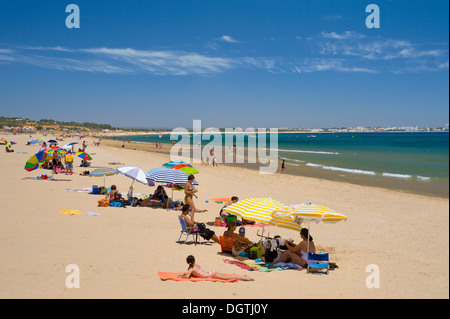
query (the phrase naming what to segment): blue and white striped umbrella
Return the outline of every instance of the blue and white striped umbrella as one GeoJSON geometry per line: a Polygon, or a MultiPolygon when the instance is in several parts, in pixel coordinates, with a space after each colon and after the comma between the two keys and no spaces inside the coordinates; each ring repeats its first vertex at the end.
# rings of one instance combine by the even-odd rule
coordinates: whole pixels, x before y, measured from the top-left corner
{"type": "Polygon", "coordinates": [[[148,175],[150,175],[157,172],[164,170],[168,170],[170,168],[162,167],[157,167],[159,168],[154,168],[147,172],[148,175]]]}
{"type": "MultiPolygon", "coordinates": [[[[148,175],[146,180],[150,180],[155,182],[172,184],[183,185],[187,183],[189,174],[186,173],[178,170],[172,169],[168,169],[166,170],[161,170],[148,175]]],[[[194,181],[192,185],[198,185],[198,182],[194,181]]]]}

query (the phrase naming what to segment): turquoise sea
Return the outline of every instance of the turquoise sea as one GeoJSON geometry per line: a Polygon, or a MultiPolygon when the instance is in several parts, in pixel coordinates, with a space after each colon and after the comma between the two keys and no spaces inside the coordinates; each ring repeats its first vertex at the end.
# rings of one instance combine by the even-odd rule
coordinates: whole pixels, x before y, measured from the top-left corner
{"type": "MultiPolygon", "coordinates": [[[[278,133],[278,154],[280,161],[284,159],[286,163],[286,173],[343,181],[366,185],[372,185],[419,193],[448,197],[449,173],[449,132],[384,132],[377,133],[278,133]]],[[[170,134],[160,136],[156,135],[128,136],[132,141],[146,143],[171,143],[170,134]]],[[[245,138],[245,146],[252,139],[258,140],[258,134],[253,134],[245,138]]],[[[266,138],[267,147],[271,148],[268,134],[266,138]]],[[[202,141],[203,146],[208,144],[210,140],[202,141]]]]}

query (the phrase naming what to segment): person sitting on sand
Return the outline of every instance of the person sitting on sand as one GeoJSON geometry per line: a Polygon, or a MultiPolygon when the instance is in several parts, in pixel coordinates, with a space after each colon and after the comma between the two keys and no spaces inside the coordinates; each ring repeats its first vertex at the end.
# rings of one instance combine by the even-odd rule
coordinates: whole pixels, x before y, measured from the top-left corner
{"type": "Polygon", "coordinates": [[[193,219],[191,214],[189,213],[190,207],[188,204],[184,204],[182,208],[182,213],[179,217],[179,218],[184,220],[187,226],[187,227],[191,227],[196,228],[200,236],[206,240],[212,240],[220,245],[220,241],[215,232],[205,227],[205,225],[201,223],[196,223],[193,219]]]}
{"type": "Polygon", "coordinates": [[[126,202],[126,200],[125,200],[117,189],[116,185],[112,185],[109,192],[107,192],[106,197],[107,198],[108,198],[110,202],[119,202],[123,204],[123,206],[126,202]]]}
{"type": "Polygon", "coordinates": [[[168,199],[168,196],[163,186],[161,185],[159,185],[156,189],[152,196],[149,198],[152,199],[164,202],[168,199]]]}
{"type": "Polygon", "coordinates": [[[281,262],[286,262],[290,261],[302,267],[305,267],[308,261],[307,250],[308,252],[308,238],[309,240],[309,252],[315,253],[316,251],[315,244],[314,244],[312,236],[310,236],[307,228],[302,228],[300,234],[302,241],[297,245],[290,241],[285,240],[285,242],[287,249],[281,256],[272,262],[272,265],[281,262]]]}
{"type": "Polygon", "coordinates": [[[15,151],[11,148],[13,147],[6,146],[6,150],[5,148],[6,152],[13,152],[15,151]]]}
{"type": "Polygon", "coordinates": [[[189,265],[188,272],[179,275],[179,277],[184,278],[190,278],[191,276],[199,278],[214,278],[223,280],[236,279],[244,281],[253,281],[255,280],[245,275],[231,274],[227,274],[219,273],[213,270],[206,271],[202,269],[199,265],[195,263],[195,256],[189,255],[186,259],[186,261],[189,265]]]}
{"type": "Polygon", "coordinates": [[[230,201],[226,203],[225,204],[221,209],[219,213],[219,217],[221,217],[225,220],[230,214],[222,210],[226,207],[237,202],[240,199],[236,196],[232,196],[230,201]]]}
{"type": "Polygon", "coordinates": [[[232,249],[232,253],[234,256],[238,256],[238,255],[246,250],[249,246],[253,245],[253,243],[247,238],[246,237],[236,233],[235,232],[237,225],[236,221],[232,220],[231,220],[226,224],[227,229],[223,234],[224,237],[228,237],[233,238],[234,242],[234,245],[232,249]]]}

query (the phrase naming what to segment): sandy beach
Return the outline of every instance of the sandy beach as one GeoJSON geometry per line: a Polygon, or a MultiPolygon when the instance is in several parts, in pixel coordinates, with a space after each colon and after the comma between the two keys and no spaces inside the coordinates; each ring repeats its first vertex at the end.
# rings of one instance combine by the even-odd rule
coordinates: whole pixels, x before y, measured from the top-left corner
{"type": "MultiPolygon", "coordinates": [[[[101,196],[65,190],[84,188],[103,184],[103,178],[81,176],[80,159],[75,158],[74,175],[57,174],[57,178],[71,181],[52,181],[24,179],[52,173],[40,169],[30,172],[24,170],[25,161],[39,150],[38,145],[26,146],[28,135],[6,136],[16,142],[13,153],[0,152],[0,167],[2,179],[0,190],[3,200],[0,223],[0,257],[2,264],[0,271],[0,298],[187,298],[233,299],[238,298],[298,299],[320,298],[449,298],[449,200],[442,198],[404,193],[385,189],[283,174],[260,175],[258,171],[228,165],[212,166],[195,166],[200,172],[195,178],[200,183],[196,206],[209,211],[196,214],[196,221],[211,224],[223,205],[212,202],[211,198],[237,196],[241,199],[253,197],[271,197],[291,206],[308,201],[330,207],[347,216],[349,221],[336,224],[311,224],[311,233],[319,251],[330,252],[330,259],[340,267],[327,275],[312,275],[303,270],[289,270],[265,272],[248,271],[224,262],[225,256],[219,254],[221,245],[211,242],[201,245],[176,243],[181,230],[176,211],[141,207],[113,208],[96,206],[101,196]],[[183,272],[187,270],[186,257],[192,254],[203,268],[225,273],[245,274],[253,278],[252,282],[239,281],[235,283],[161,281],[156,272],[183,272]],[[66,267],[72,264],[78,265],[80,272],[80,288],[66,288],[66,267]],[[371,273],[365,271],[369,265],[377,265],[380,271],[380,288],[366,287],[366,279],[371,273]],[[82,211],[83,215],[64,215],[59,212],[65,209],[82,211]],[[85,212],[94,212],[102,215],[92,216],[85,212]]],[[[132,143],[121,148],[121,142],[103,141],[100,146],[94,146],[92,138],[87,138],[87,152],[93,155],[92,165],[115,167],[107,162],[117,162],[140,167],[146,171],[159,166],[171,159],[167,154],[146,151],[132,143]]],[[[133,181],[122,174],[106,177],[106,188],[115,183],[121,192],[126,192],[133,181]]],[[[300,235],[294,231],[271,226],[266,228],[272,236],[276,234],[299,241],[300,235]]],[[[153,193],[155,188],[134,182],[134,191],[145,194],[153,193]]],[[[247,237],[254,241],[260,240],[257,236],[258,227],[246,227],[247,237]]],[[[207,226],[221,236],[226,228],[207,226]]],[[[173,199],[184,199],[183,193],[175,191],[173,199]]],[[[80,140],[65,139],[62,144],[80,140]]]]}

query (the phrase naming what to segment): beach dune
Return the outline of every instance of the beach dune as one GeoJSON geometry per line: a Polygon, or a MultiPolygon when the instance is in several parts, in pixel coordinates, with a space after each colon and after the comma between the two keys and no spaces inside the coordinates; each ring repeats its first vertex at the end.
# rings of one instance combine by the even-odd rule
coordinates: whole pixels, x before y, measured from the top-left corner
{"type": "MultiPolygon", "coordinates": [[[[118,208],[97,206],[97,202],[103,196],[65,191],[103,184],[103,178],[59,174],[54,177],[71,181],[51,181],[24,179],[52,171],[37,170],[30,172],[24,170],[25,161],[39,150],[38,146],[25,146],[28,136],[15,136],[14,154],[0,150],[2,205],[0,219],[0,298],[220,298],[224,299],[243,298],[295,299],[304,298],[449,298],[449,199],[404,193],[385,189],[283,174],[261,175],[258,171],[229,165],[209,166],[195,166],[201,173],[195,176],[200,185],[195,205],[209,211],[196,214],[196,221],[212,224],[222,205],[210,202],[210,198],[237,196],[241,199],[252,197],[271,197],[289,205],[298,204],[308,201],[330,207],[348,217],[348,221],[336,224],[311,224],[311,233],[319,251],[330,252],[330,259],[340,267],[326,275],[312,275],[303,270],[292,270],[265,272],[251,272],[226,263],[218,245],[212,242],[200,245],[176,243],[181,230],[176,211],[139,207],[118,208]],[[225,273],[241,273],[251,277],[256,281],[231,283],[161,281],[156,272],[182,272],[187,270],[186,257],[193,254],[202,268],[225,273]],[[69,265],[75,265],[79,268],[80,288],[68,288],[66,283],[71,273],[69,265]],[[375,269],[379,270],[379,288],[369,288],[375,269]],[[82,215],[64,215],[59,212],[64,209],[79,210],[82,215]],[[84,214],[93,211],[100,216],[84,214]]],[[[94,146],[90,138],[86,152],[93,154],[92,166],[111,166],[107,162],[117,162],[140,167],[146,171],[159,166],[170,159],[168,155],[138,149],[134,143],[127,143],[122,150],[120,142],[94,146]]],[[[106,186],[116,185],[121,192],[126,192],[133,181],[122,174],[106,177],[106,186]]],[[[300,241],[299,233],[271,226],[264,229],[271,234],[300,241]]],[[[152,194],[155,188],[134,182],[134,192],[152,194]]],[[[247,237],[257,242],[258,227],[246,227],[247,237]]],[[[80,174],[83,170],[77,157],[74,164],[74,171],[80,174]]],[[[223,235],[224,228],[207,225],[219,235],[223,235]]],[[[183,194],[175,190],[173,199],[183,199],[183,194]]],[[[77,141],[68,139],[62,143],[77,141]]]]}

